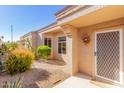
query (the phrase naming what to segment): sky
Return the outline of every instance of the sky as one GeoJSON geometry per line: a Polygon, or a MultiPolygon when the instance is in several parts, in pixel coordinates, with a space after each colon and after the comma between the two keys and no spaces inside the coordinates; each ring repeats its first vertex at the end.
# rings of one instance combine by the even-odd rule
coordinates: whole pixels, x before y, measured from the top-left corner
{"type": "Polygon", "coordinates": [[[57,12],[65,7],[66,6],[61,5],[55,6],[57,5],[49,5],[45,6],[47,5],[42,5],[36,6],[38,5],[34,5],[30,6],[32,5],[22,6],[24,5],[18,6],[7,6],[1,5],[0,8],[0,36],[4,36],[4,40],[7,41],[11,41],[11,25],[13,25],[13,39],[14,41],[19,40],[20,36],[21,36],[29,32],[34,31],[50,24],[56,21],[56,19],[54,15],[57,12]]]}

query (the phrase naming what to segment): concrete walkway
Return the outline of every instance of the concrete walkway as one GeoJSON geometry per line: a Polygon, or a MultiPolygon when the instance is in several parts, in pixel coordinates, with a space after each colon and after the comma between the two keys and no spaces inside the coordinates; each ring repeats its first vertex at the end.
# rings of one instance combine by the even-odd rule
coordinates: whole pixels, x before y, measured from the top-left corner
{"type": "Polygon", "coordinates": [[[61,83],[55,86],[54,88],[101,88],[91,83],[90,82],[91,78],[90,77],[79,74],[75,76],[72,76],[61,83]]]}
{"type": "Polygon", "coordinates": [[[71,70],[72,69],[68,67],[65,62],[57,60],[49,60],[46,62],[44,62],[40,60],[35,62],[34,63],[35,68],[41,68],[51,72],[51,71],[58,70],[56,69],[61,70],[64,72],[68,74],[70,74],[71,70]]]}

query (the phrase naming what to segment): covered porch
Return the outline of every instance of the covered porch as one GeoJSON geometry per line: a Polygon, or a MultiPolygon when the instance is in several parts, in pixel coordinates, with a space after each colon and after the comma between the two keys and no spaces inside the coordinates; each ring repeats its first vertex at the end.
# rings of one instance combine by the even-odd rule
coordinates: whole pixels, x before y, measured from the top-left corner
{"type": "Polygon", "coordinates": [[[53,23],[55,24],[52,24],[49,26],[45,28],[44,27],[44,32],[43,29],[40,33],[39,31],[40,36],[42,36],[42,45],[46,45],[50,47],[51,47],[52,53],[51,51],[51,55],[49,59],[52,60],[56,60],[64,62],[64,64],[68,67],[68,71],[71,75],[72,71],[72,64],[71,57],[72,57],[71,53],[72,49],[71,51],[72,43],[72,38],[67,36],[64,32],[62,28],[58,25],[56,24],[58,23],[53,23]]]}
{"type": "Polygon", "coordinates": [[[100,82],[92,80],[92,78],[88,76],[84,75],[83,75],[80,73],[79,72],[76,76],[72,76],[65,80],[59,84],[53,87],[56,88],[121,88],[121,87],[109,84],[102,82],[100,82]]]}
{"type": "Polygon", "coordinates": [[[89,76],[93,79],[98,81],[105,82],[115,85],[124,85],[124,77],[123,72],[124,74],[124,70],[123,61],[124,63],[123,56],[124,51],[123,48],[123,44],[124,36],[123,38],[124,32],[123,34],[124,28],[124,12],[122,12],[124,8],[124,6],[76,6],[78,7],[74,8],[71,7],[70,11],[61,11],[55,15],[57,16],[58,23],[64,30],[65,34],[70,36],[71,34],[72,40],[72,75],[76,75],[77,73],[81,73],[89,76]],[[99,33],[103,33],[102,36],[97,36],[101,34],[99,33]]]}

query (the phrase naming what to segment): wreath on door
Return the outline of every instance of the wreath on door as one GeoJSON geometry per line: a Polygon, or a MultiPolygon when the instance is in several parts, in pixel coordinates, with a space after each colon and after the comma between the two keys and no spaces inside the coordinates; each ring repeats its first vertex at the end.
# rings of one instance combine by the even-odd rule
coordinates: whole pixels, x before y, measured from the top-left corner
{"type": "Polygon", "coordinates": [[[84,35],[83,33],[83,38],[82,39],[84,44],[88,44],[90,41],[90,37],[86,32],[84,35]]]}

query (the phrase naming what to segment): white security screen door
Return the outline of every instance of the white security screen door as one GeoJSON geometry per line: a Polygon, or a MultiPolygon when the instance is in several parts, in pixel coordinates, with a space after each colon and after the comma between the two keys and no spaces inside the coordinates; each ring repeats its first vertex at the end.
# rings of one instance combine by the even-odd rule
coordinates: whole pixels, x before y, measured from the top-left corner
{"type": "Polygon", "coordinates": [[[96,68],[96,76],[110,81],[120,83],[121,81],[121,70],[120,72],[121,68],[122,59],[121,55],[122,56],[121,52],[122,54],[122,39],[121,41],[122,37],[122,34],[120,30],[116,30],[112,31],[96,32],[95,37],[95,52],[96,56],[95,54],[96,68]]]}

